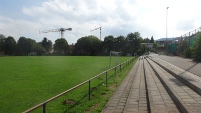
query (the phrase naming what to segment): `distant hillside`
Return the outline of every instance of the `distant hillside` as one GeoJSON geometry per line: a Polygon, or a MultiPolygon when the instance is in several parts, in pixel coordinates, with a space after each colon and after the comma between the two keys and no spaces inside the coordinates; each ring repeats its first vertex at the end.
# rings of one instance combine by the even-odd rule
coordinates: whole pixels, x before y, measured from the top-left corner
{"type": "Polygon", "coordinates": [[[167,41],[165,40],[169,41],[175,39],[173,38],[161,38],[155,41],[167,41]]]}

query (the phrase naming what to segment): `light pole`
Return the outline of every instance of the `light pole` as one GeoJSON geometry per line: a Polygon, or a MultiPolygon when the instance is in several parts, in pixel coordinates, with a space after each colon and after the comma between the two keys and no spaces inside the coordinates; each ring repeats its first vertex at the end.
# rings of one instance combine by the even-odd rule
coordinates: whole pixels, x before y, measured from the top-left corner
{"type": "Polygon", "coordinates": [[[167,7],[166,10],[166,56],[167,54],[167,43],[168,31],[168,24],[167,26],[168,22],[168,8],[170,7],[167,7]]]}

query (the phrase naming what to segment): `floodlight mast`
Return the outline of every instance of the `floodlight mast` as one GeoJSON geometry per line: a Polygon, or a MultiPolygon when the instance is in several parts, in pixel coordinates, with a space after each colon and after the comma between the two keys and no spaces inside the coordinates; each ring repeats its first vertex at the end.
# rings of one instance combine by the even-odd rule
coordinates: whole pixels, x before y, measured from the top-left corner
{"type": "Polygon", "coordinates": [[[101,39],[101,27],[102,29],[101,25],[100,27],[94,29],[90,31],[90,32],[100,29],[100,41],[101,39]]]}
{"type": "Polygon", "coordinates": [[[53,29],[49,30],[39,31],[39,34],[43,33],[56,32],[61,32],[61,38],[64,38],[64,33],[66,30],[71,31],[73,29],[71,28],[60,28],[58,29],[53,29]]]}

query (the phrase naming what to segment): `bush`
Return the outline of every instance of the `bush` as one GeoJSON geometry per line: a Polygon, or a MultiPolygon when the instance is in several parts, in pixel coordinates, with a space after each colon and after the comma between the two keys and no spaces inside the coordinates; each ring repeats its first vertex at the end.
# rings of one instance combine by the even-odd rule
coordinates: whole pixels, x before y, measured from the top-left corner
{"type": "Polygon", "coordinates": [[[201,33],[199,33],[196,38],[196,40],[193,47],[193,52],[192,53],[194,60],[199,61],[201,61],[201,33]]]}
{"type": "Polygon", "coordinates": [[[183,56],[186,58],[192,58],[192,48],[189,47],[185,49],[183,53],[183,56]]]}

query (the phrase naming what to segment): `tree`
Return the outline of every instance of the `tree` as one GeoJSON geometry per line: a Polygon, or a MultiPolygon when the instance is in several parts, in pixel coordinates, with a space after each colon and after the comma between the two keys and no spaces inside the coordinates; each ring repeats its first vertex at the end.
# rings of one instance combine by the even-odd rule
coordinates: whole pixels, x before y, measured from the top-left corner
{"type": "Polygon", "coordinates": [[[148,43],[152,41],[147,37],[147,39],[146,37],[143,41],[144,43],[148,43]]]}
{"type": "Polygon", "coordinates": [[[65,38],[61,38],[56,40],[55,41],[54,48],[54,52],[60,55],[67,55],[68,51],[69,51],[69,47],[68,43],[65,38]]]}
{"type": "Polygon", "coordinates": [[[192,58],[192,48],[190,47],[188,47],[184,50],[183,55],[185,58],[192,58]]]}
{"type": "Polygon", "coordinates": [[[37,55],[43,55],[46,51],[44,47],[39,43],[35,43],[32,47],[31,50],[33,52],[37,52],[37,55]]]}
{"type": "Polygon", "coordinates": [[[129,44],[130,48],[130,52],[132,52],[132,54],[139,52],[138,51],[139,48],[140,50],[140,46],[142,38],[141,37],[139,32],[133,32],[135,33],[130,33],[127,35],[127,39],[130,43],[129,44]]]}
{"type": "Polygon", "coordinates": [[[36,42],[35,40],[29,38],[21,37],[20,37],[17,43],[17,51],[16,49],[17,55],[28,55],[28,53],[30,53],[32,48],[36,42]]]}
{"type": "Polygon", "coordinates": [[[45,48],[46,52],[48,52],[49,53],[52,49],[52,44],[51,40],[48,40],[45,36],[44,38],[41,42],[42,46],[45,48]]]}
{"type": "Polygon", "coordinates": [[[137,52],[139,53],[137,54],[142,55],[146,52],[147,48],[144,44],[141,44],[140,47],[140,51],[137,52]]]}
{"type": "Polygon", "coordinates": [[[114,46],[114,50],[120,52],[121,51],[122,53],[125,46],[126,40],[125,42],[125,37],[123,36],[119,36],[115,38],[114,46]]]}
{"type": "Polygon", "coordinates": [[[188,46],[187,38],[185,38],[178,46],[178,50],[179,54],[183,54],[184,52],[188,47],[187,44],[188,46]]]}
{"type": "Polygon", "coordinates": [[[150,43],[154,43],[154,39],[152,35],[150,42],[150,43]]]}
{"type": "Polygon", "coordinates": [[[14,38],[10,36],[6,38],[5,41],[5,50],[4,51],[6,55],[13,55],[15,52],[16,46],[16,42],[14,38]]]}
{"type": "Polygon", "coordinates": [[[95,36],[89,35],[91,36],[86,36],[79,39],[78,40],[75,46],[74,52],[78,55],[96,55],[100,52],[101,48],[101,40],[100,40],[95,36]]]}
{"type": "Polygon", "coordinates": [[[5,49],[5,41],[6,37],[4,35],[0,34],[0,53],[3,53],[5,49]]]}
{"type": "Polygon", "coordinates": [[[116,38],[116,42],[121,42],[125,41],[125,37],[121,35],[117,37],[116,38]]]}
{"type": "Polygon", "coordinates": [[[157,51],[158,45],[156,44],[158,43],[153,43],[153,48],[156,53],[157,51]]]}
{"type": "Polygon", "coordinates": [[[194,60],[199,61],[201,61],[201,33],[199,33],[196,38],[196,40],[192,51],[194,52],[192,52],[194,60]]]}
{"type": "Polygon", "coordinates": [[[103,46],[107,54],[111,53],[109,52],[113,50],[112,49],[114,46],[115,40],[113,36],[111,35],[107,36],[104,38],[103,46]]]}

